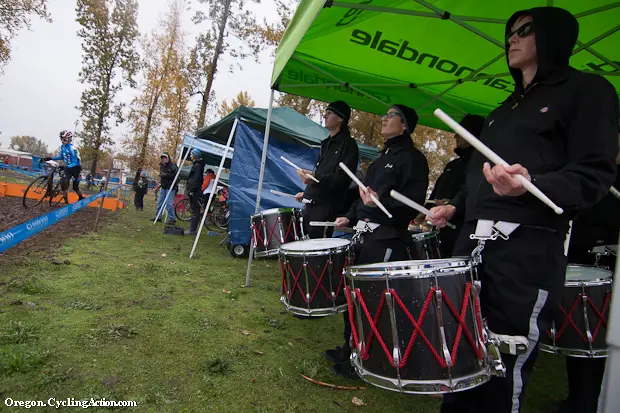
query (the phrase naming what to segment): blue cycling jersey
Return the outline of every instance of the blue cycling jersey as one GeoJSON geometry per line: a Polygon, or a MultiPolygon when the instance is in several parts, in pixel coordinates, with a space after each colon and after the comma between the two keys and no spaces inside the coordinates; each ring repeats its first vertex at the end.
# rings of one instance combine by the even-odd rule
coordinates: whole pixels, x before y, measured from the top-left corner
{"type": "Polygon", "coordinates": [[[61,145],[61,150],[60,154],[56,157],[52,158],[52,160],[64,160],[65,164],[67,168],[75,167],[80,165],[80,158],[79,151],[70,143],[61,145]]]}

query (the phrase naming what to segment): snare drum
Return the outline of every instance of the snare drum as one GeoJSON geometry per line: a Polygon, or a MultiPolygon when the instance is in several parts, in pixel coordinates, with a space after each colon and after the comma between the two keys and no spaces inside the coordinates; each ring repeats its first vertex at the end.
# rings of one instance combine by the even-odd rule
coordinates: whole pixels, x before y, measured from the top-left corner
{"type": "Polygon", "coordinates": [[[312,239],[285,244],[279,247],[279,257],[282,274],[282,294],[281,301],[287,310],[296,315],[309,316],[325,316],[342,312],[346,310],[346,302],[344,296],[344,270],[350,263],[352,259],[351,243],[349,240],[333,238],[324,238],[320,239],[312,239]]]}
{"type": "Polygon", "coordinates": [[[263,257],[276,255],[278,252],[278,247],[283,244],[299,240],[301,236],[300,224],[293,208],[274,208],[251,215],[252,242],[254,246],[255,257],[263,257]]]}
{"type": "Polygon", "coordinates": [[[420,230],[409,231],[412,232],[413,246],[411,253],[413,260],[422,260],[439,259],[444,257],[439,236],[439,232],[434,230],[423,232],[420,230]]]}
{"type": "Polygon", "coordinates": [[[601,268],[569,264],[567,268],[565,286],[560,307],[561,315],[559,320],[553,321],[552,328],[542,335],[540,340],[541,350],[551,353],[561,354],[566,356],[586,358],[600,358],[607,357],[608,352],[606,342],[607,323],[612,293],[612,272],[601,268]]]}
{"type": "Polygon", "coordinates": [[[352,327],[352,363],[361,378],[371,384],[384,389],[406,393],[430,394],[455,392],[476,387],[488,381],[491,375],[491,364],[485,347],[479,301],[479,285],[475,278],[476,267],[468,258],[392,262],[351,266],[346,271],[347,284],[346,295],[352,327]]]}

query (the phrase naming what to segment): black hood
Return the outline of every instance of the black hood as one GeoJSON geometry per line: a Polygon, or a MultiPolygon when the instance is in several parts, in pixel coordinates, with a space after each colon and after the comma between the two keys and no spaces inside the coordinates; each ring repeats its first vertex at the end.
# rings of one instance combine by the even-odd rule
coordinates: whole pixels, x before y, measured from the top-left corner
{"type": "MultiPolygon", "coordinates": [[[[538,69],[535,77],[536,81],[545,80],[559,68],[568,67],[570,57],[577,41],[579,30],[579,25],[576,18],[569,11],[556,7],[539,7],[520,11],[513,14],[507,23],[505,33],[507,35],[518,18],[524,15],[532,15],[536,39],[537,59],[538,69]]],[[[522,75],[520,70],[510,68],[510,72],[515,81],[516,91],[522,91],[522,75]]],[[[506,58],[508,63],[508,47],[506,47],[506,58]]]]}

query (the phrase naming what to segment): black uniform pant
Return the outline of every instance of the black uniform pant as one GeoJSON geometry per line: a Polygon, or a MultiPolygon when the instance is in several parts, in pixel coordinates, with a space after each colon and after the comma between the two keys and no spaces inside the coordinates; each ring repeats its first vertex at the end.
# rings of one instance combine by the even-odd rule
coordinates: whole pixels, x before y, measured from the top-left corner
{"type": "Polygon", "coordinates": [[[331,204],[306,204],[303,211],[303,226],[304,232],[310,239],[319,238],[331,238],[335,227],[325,227],[311,226],[308,224],[312,221],[325,221],[332,222],[337,218],[336,214],[336,210],[331,204]]]}
{"type": "Polygon", "coordinates": [[[190,224],[189,231],[193,232],[197,231],[198,223],[200,219],[201,213],[201,209],[199,199],[200,201],[200,195],[190,195],[189,197],[191,212],[190,224]]]}
{"type": "Polygon", "coordinates": [[[561,413],[596,413],[603,379],[605,370],[606,358],[597,358],[593,359],[570,357],[566,357],[566,364],[569,393],[567,407],[569,409],[561,413]]]}
{"type": "MultiPolygon", "coordinates": [[[[482,315],[487,321],[489,330],[498,334],[525,336],[529,342],[527,351],[517,355],[501,354],[506,369],[506,377],[493,377],[483,385],[462,392],[444,395],[441,413],[512,413],[521,411],[524,395],[538,352],[539,337],[548,329],[559,303],[564,285],[566,259],[563,253],[564,235],[551,231],[521,226],[512,233],[507,241],[500,239],[487,241],[482,256],[482,263],[477,270],[482,286],[480,298],[482,315]]],[[[463,228],[455,249],[455,256],[469,255],[477,244],[468,238],[475,230],[475,223],[466,223],[463,228]]]]}
{"type": "MultiPolygon", "coordinates": [[[[389,261],[402,261],[411,259],[410,246],[404,242],[399,238],[393,238],[391,239],[366,240],[362,243],[355,244],[355,265],[369,264],[383,262],[389,261]],[[387,254],[387,249],[392,250],[388,258],[387,254]]],[[[349,316],[349,311],[343,312],[344,320],[344,337],[345,347],[349,347],[349,342],[352,332],[349,316]]]]}
{"type": "Polygon", "coordinates": [[[134,201],[134,205],[137,210],[143,210],[143,201],[145,194],[146,193],[141,191],[137,191],[135,192],[134,201]]]}

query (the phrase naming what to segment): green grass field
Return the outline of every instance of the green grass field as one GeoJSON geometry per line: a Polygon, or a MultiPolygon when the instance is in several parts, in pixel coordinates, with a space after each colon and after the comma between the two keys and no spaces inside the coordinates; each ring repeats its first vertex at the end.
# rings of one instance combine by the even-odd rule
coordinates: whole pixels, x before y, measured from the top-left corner
{"type": "MultiPolygon", "coordinates": [[[[71,264],[56,265],[47,260],[27,256],[19,264],[0,265],[0,388],[3,410],[6,397],[15,400],[82,399],[135,400],[139,407],[125,410],[141,412],[439,412],[439,402],[431,397],[404,395],[367,386],[368,390],[334,390],[313,384],[301,378],[300,373],[333,384],[365,386],[363,381],[348,381],[331,374],[329,363],[320,355],[324,349],[341,344],[342,316],[309,321],[297,319],[285,312],[279,300],[281,283],[277,260],[254,260],[251,288],[243,288],[247,261],[231,258],[216,236],[203,236],[194,259],[188,257],[194,237],[163,236],[161,224],[151,225],[152,210],[139,213],[128,208],[99,233],[76,239],[56,251],[56,258],[69,260],[71,264]],[[358,407],[352,403],[353,396],[361,399],[365,405],[358,407]]],[[[542,354],[529,389],[525,412],[544,412],[547,405],[565,394],[565,375],[562,357],[542,354]]],[[[92,408],[88,411],[109,411],[103,408],[92,408]]]]}

